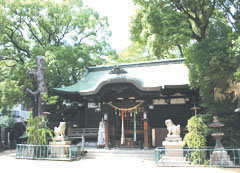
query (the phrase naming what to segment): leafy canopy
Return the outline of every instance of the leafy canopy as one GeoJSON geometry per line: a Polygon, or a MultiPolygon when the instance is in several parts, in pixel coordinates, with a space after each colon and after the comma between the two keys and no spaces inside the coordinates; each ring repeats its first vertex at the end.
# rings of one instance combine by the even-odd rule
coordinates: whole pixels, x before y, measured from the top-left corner
{"type": "Polygon", "coordinates": [[[146,45],[152,51],[154,55],[160,58],[167,55],[171,54],[175,54],[175,57],[184,57],[184,49],[193,39],[199,41],[205,38],[205,33],[211,17],[214,12],[215,6],[215,1],[208,0],[204,1],[192,0],[180,0],[182,1],[174,0],[151,0],[147,1],[143,0],[134,0],[135,4],[139,6],[139,8],[136,12],[136,14],[133,18],[131,24],[131,37],[133,41],[137,41],[142,43],[146,45]]]}
{"type": "Polygon", "coordinates": [[[157,58],[153,56],[152,56],[150,52],[146,49],[144,45],[137,43],[139,42],[134,42],[126,48],[118,52],[116,56],[111,56],[109,57],[112,62],[110,62],[108,63],[115,64],[124,63],[128,63],[139,62],[152,60],[157,58]]]}
{"type": "MultiPolygon", "coordinates": [[[[78,81],[84,71],[86,66],[95,65],[105,63],[105,57],[114,53],[108,43],[108,39],[111,34],[108,29],[108,23],[106,18],[102,18],[93,10],[84,6],[81,0],[63,0],[57,1],[49,0],[45,1],[37,0],[4,0],[0,2],[0,86],[1,90],[0,95],[0,108],[6,108],[11,107],[17,103],[23,103],[28,104],[32,103],[32,97],[27,94],[26,88],[30,88],[34,91],[36,88],[36,82],[31,79],[27,73],[27,68],[36,69],[36,56],[40,55],[44,56],[45,68],[45,82],[48,88],[59,87],[66,85],[70,85],[78,81]]],[[[50,89],[48,95],[52,95],[50,89]]]]}
{"type": "MultiPolygon", "coordinates": [[[[234,109],[236,109],[239,98],[224,101],[214,99],[215,89],[220,88],[223,95],[228,95],[228,90],[234,82],[239,82],[240,78],[240,55],[239,51],[240,25],[240,0],[230,0],[134,0],[137,7],[136,13],[131,22],[131,39],[135,42],[139,43],[146,47],[155,56],[159,58],[177,58],[182,57],[187,58],[186,64],[189,69],[190,84],[192,88],[199,89],[201,98],[201,105],[204,109],[209,120],[212,121],[212,116],[217,115],[226,124],[225,129],[231,129],[232,118],[237,119],[234,109]],[[226,108],[225,111],[219,111],[222,107],[226,108]],[[225,118],[229,116],[230,118],[225,118]]],[[[235,141],[226,139],[226,144],[234,146],[240,141],[238,136],[235,141]]],[[[234,127],[231,132],[233,134],[239,134],[239,129],[234,127]]],[[[230,131],[226,133],[230,134],[230,131]]]]}

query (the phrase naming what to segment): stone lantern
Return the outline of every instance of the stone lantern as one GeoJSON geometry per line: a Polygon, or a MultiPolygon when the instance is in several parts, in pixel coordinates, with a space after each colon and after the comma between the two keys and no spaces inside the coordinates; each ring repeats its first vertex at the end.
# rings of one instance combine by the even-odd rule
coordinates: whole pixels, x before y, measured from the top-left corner
{"type": "Polygon", "coordinates": [[[216,140],[215,149],[214,147],[215,151],[217,149],[224,149],[223,145],[222,147],[221,139],[224,134],[222,131],[222,127],[224,127],[224,124],[219,122],[218,119],[218,118],[219,117],[215,116],[213,118],[213,123],[212,123],[208,126],[211,128],[213,128],[213,133],[211,134],[214,138],[216,140]]]}
{"type": "Polygon", "coordinates": [[[213,128],[213,133],[211,134],[214,138],[216,140],[216,144],[215,145],[214,150],[211,155],[210,161],[211,165],[221,165],[232,166],[233,164],[233,163],[230,159],[230,157],[227,152],[228,151],[225,151],[223,146],[221,142],[221,139],[223,135],[224,137],[224,133],[222,131],[223,126],[224,128],[224,124],[218,121],[218,118],[219,117],[215,116],[213,118],[213,123],[212,123],[208,126],[211,128],[213,128]]]}

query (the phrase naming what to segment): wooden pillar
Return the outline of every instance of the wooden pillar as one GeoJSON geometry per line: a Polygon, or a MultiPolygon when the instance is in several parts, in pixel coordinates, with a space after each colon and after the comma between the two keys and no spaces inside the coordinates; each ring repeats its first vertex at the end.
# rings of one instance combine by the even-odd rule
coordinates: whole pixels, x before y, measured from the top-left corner
{"type": "Polygon", "coordinates": [[[148,149],[149,147],[149,131],[148,120],[144,120],[144,149],[148,149]]]}
{"type": "Polygon", "coordinates": [[[116,145],[116,141],[115,134],[116,133],[115,130],[115,124],[113,124],[112,129],[112,144],[115,145],[116,145]]]}
{"type": "Polygon", "coordinates": [[[105,120],[105,148],[108,149],[109,147],[109,129],[108,120],[105,120]]]}
{"type": "Polygon", "coordinates": [[[88,108],[86,106],[85,111],[85,113],[84,122],[85,120],[84,124],[84,128],[87,128],[88,124],[87,126],[88,118],[88,108]]]}

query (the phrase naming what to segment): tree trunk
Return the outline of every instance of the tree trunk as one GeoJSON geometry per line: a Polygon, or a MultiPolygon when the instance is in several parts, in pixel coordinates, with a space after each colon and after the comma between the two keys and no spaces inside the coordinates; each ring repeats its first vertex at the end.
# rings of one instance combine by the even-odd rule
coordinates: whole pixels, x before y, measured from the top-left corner
{"type": "Polygon", "coordinates": [[[43,112],[43,108],[44,102],[42,98],[44,92],[48,92],[47,91],[44,80],[44,57],[42,56],[37,56],[37,72],[31,69],[28,69],[28,72],[29,74],[34,76],[35,80],[37,80],[37,90],[35,91],[31,91],[33,90],[27,89],[27,90],[34,98],[34,104],[35,106],[33,114],[34,117],[39,115],[43,112]]]}

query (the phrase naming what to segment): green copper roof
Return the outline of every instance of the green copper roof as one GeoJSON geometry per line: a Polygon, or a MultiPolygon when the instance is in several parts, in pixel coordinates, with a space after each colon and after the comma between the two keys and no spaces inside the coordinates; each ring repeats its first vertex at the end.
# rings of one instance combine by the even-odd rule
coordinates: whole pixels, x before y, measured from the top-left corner
{"type": "Polygon", "coordinates": [[[188,69],[183,63],[185,59],[178,59],[174,60],[166,60],[146,62],[138,63],[124,64],[120,64],[119,67],[125,72],[117,74],[119,73],[112,74],[111,71],[115,66],[107,66],[93,67],[88,69],[88,73],[77,83],[73,85],[62,88],[55,88],[54,90],[59,93],[78,93],[81,95],[89,95],[96,94],[103,86],[107,84],[118,83],[131,83],[136,86],[139,90],[146,91],[157,91],[167,86],[184,86],[189,85],[188,73],[188,69]]]}

